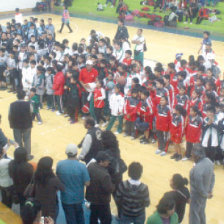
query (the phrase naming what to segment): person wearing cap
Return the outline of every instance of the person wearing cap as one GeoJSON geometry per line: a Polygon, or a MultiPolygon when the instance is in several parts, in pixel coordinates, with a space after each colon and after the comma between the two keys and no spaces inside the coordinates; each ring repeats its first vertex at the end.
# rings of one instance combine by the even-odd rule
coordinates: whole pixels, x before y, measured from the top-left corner
{"type": "Polygon", "coordinates": [[[86,199],[91,203],[90,206],[91,213],[90,218],[90,223],[93,224],[97,224],[99,219],[101,223],[106,224],[110,224],[112,219],[110,207],[111,195],[115,188],[113,184],[112,183],[110,175],[108,172],[107,167],[109,166],[111,158],[110,159],[110,155],[103,151],[99,151],[95,158],[97,162],[90,163],[88,167],[88,169],[90,177],[90,185],[87,187],[86,192],[86,199]]]}
{"type": "Polygon", "coordinates": [[[192,155],[195,163],[195,166],[191,169],[190,174],[190,188],[191,194],[190,211],[189,224],[206,224],[205,208],[207,199],[208,199],[212,198],[213,194],[212,192],[214,187],[215,180],[214,169],[214,165],[210,159],[206,158],[204,149],[203,148],[200,144],[195,144],[192,155]]]}
{"type": "Polygon", "coordinates": [[[88,130],[86,135],[82,141],[79,146],[83,148],[82,149],[78,157],[78,159],[85,161],[87,165],[95,156],[96,156],[98,152],[102,150],[103,146],[102,145],[101,136],[102,132],[99,128],[95,127],[95,122],[93,118],[91,117],[87,117],[85,120],[84,125],[87,130],[88,130]]]}
{"type": "MultiPolygon", "coordinates": [[[[87,102],[87,100],[89,93],[88,93],[90,90],[89,86],[93,84],[91,83],[95,83],[96,79],[98,76],[98,71],[94,68],[93,67],[93,61],[91,60],[87,60],[86,65],[86,67],[81,69],[79,76],[79,81],[82,87],[82,96],[81,98],[82,102],[82,106],[84,106],[87,102]]],[[[94,108],[93,101],[90,105],[91,116],[95,118],[94,112],[94,108]]]]}
{"type": "Polygon", "coordinates": [[[90,179],[88,171],[86,167],[83,163],[79,162],[77,158],[77,154],[78,152],[76,144],[69,144],[66,148],[65,152],[67,156],[67,159],[58,162],[56,170],[56,174],[64,185],[65,186],[65,190],[61,192],[61,196],[62,206],[65,213],[66,220],[68,224],[84,224],[84,218],[82,204],[84,200],[84,188],[89,185],[90,179]]]}

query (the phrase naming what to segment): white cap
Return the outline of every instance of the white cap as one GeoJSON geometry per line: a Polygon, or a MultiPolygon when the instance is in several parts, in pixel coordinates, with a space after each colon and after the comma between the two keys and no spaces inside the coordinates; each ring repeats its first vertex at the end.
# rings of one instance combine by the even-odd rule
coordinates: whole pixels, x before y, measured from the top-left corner
{"type": "Polygon", "coordinates": [[[65,151],[67,155],[69,154],[74,156],[77,155],[78,151],[77,146],[74,144],[69,144],[68,146],[67,144],[66,150],[67,151],[65,151]]]}
{"type": "Polygon", "coordinates": [[[86,63],[86,65],[93,65],[93,64],[92,60],[87,60],[86,63]]]}

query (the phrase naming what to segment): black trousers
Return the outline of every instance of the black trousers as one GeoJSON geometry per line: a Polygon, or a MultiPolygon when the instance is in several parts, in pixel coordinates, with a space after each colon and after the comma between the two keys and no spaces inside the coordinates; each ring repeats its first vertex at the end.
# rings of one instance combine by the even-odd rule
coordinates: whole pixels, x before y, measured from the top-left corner
{"type": "Polygon", "coordinates": [[[193,148],[193,143],[189,142],[186,142],[186,157],[189,158],[191,157],[191,153],[193,148]]]}
{"type": "Polygon", "coordinates": [[[42,122],[42,121],[39,111],[38,113],[32,113],[32,118],[33,122],[35,119],[36,117],[38,122],[42,122]]]}
{"type": "Polygon", "coordinates": [[[104,122],[106,122],[106,120],[104,116],[103,117],[103,112],[104,108],[95,108],[94,106],[94,110],[96,118],[96,119],[98,125],[101,120],[104,122]]]}
{"type": "MultiPolygon", "coordinates": [[[[66,23],[66,25],[68,28],[71,33],[72,31],[72,30],[69,23],[66,23]]],[[[62,23],[59,33],[60,31],[61,33],[64,27],[65,23],[62,23]]]]}
{"type": "Polygon", "coordinates": [[[125,128],[125,133],[128,135],[130,135],[134,137],[135,135],[135,122],[130,121],[126,121],[125,128]]]}
{"type": "Polygon", "coordinates": [[[90,224],[98,224],[98,219],[99,219],[101,224],[111,224],[112,219],[111,215],[110,204],[101,205],[97,205],[91,204],[90,208],[91,212],[90,217],[90,224]]]}
{"type": "Polygon", "coordinates": [[[207,157],[213,162],[215,161],[216,155],[217,147],[207,147],[205,148],[206,156],[207,157]]]}
{"type": "Polygon", "coordinates": [[[164,131],[157,130],[158,146],[159,144],[158,148],[162,151],[165,151],[166,146],[168,138],[168,132],[164,132],[164,131]]]}
{"type": "Polygon", "coordinates": [[[73,98],[69,97],[67,104],[67,112],[71,119],[75,121],[79,120],[78,119],[79,105],[79,98],[77,97],[78,98],[73,98]]]}
{"type": "Polygon", "coordinates": [[[2,198],[2,203],[8,207],[11,208],[12,206],[12,192],[11,187],[7,187],[7,188],[0,187],[2,198]]]}

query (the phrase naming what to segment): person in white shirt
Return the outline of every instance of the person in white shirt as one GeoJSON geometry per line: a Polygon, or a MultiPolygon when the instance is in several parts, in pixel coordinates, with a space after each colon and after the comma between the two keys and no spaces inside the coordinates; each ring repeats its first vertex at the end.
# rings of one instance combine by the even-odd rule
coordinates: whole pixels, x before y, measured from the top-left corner
{"type": "Polygon", "coordinates": [[[23,23],[23,17],[22,13],[19,12],[19,8],[16,8],[15,13],[16,11],[15,15],[15,19],[16,23],[24,24],[23,23]]]}
{"type": "Polygon", "coordinates": [[[125,101],[124,100],[124,96],[122,92],[122,88],[120,84],[117,84],[114,89],[114,93],[111,96],[109,101],[109,105],[111,110],[111,115],[109,123],[106,129],[107,131],[111,130],[116,120],[118,119],[119,124],[115,133],[116,134],[118,134],[122,132],[123,120],[123,114],[125,101]]]}
{"type": "Polygon", "coordinates": [[[113,56],[115,56],[116,60],[122,63],[123,60],[125,56],[125,54],[122,48],[122,43],[118,41],[115,41],[114,44],[114,49],[113,56]]]}
{"type": "Polygon", "coordinates": [[[13,185],[13,181],[11,177],[9,175],[9,164],[11,160],[12,159],[6,158],[5,159],[6,150],[4,150],[1,146],[0,149],[0,186],[2,197],[2,203],[8,207],[11,208],[12,206],[12,197],[11,190],[13,185]]]}
{"type": "Polygon", "coordinates": [[[143,35],[143,29],[139,29],[138,28],[137,33],[134,37],[133,36],[132,43],[135,44],[134,53],[134,60],[139,61],[140,61],[143,66],[144,60],[144,49],[145,39],[143,35]]]}

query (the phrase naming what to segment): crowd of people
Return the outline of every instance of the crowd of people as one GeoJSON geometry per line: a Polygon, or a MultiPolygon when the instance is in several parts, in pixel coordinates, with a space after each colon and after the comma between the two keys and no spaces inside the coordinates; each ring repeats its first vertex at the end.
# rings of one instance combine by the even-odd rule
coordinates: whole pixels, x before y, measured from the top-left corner
{"type": "MultiPolygon", "coordinates": [[[[57,191],[61,191],[61,199],[67,223],[84,223],[83,209],[84,189],[86,185],[86,199],[91,205],[85,204],[91,209],[90,223],[111,223],[110,199],[112,194],[117,207],[120,223],[145,223],[145,207],[150,205],[148,187],[140,181],[143,170],[141,163],[133,162],[128,167],[129,180],[122,182],[122,175],[127,169],[125,162],[121,159],[119,147],[115,134],[121,134],[134,140],[139,138],[141,144],[158,143],[158,148],[155,153],[165,157],[172,143],[176,152],[170,157],[176,161],[192,159],[196,162],[191,175],[191,197],[190,224],[205,223],[204,211],[207,198],[211,198],[214,184],[213,162],[219,164],[223,162],[224,138],[224,86],[219,77],[220,70],[216,61],[209,32],[205,31],[198,57],[190,56],[188,60],[182,59],[183,53],[177,53],[175,59],[165,67],[159,62],[152,68],[144,65],[144,53],[147,49],[142,29],[138,29],[136,35],[129,41],[128,30],[123,21],[119,20],[116,35],[112,41],[104,34],[95,30],[91,30],[89,37],[80,39],[80,43],[73,43],[71,48],[68,40],[64,39],[62,43],[57,41],[55,28],[50,17],[47,22],[32,17],[21,22],[21,15],[0,28],[0,90],[17,93],[18,100],[10,105],[9,116],[10,125],[13,130],[15,141],[9,140],[0,132],[1,165],[0,173],[5,179],[0,184],[4,202],[9,208],[15,200],[21,207],[21,214],[24,224],[30,224],[41,219],[41,213],[49,224],[56,221],[58,209],[57,191]],[[76,145],[70,144],[66,149],[67,159],[57,164],[56,175],[52,170],[53,160],[49,157],[42,157],[36,166],[27,162],[33,158],[31,154],[31,137],[32,120],[37,119],[39,126],[45,123],[40,114],[46,100],[46,109],[69,118],[69,122],[74,125],[82,116],[87,133],[83,140],[78,146],[81,150],[79,156],[76,145]],[[13,161],[7,157],[6,151],[11,143],[16,147],[13,161]],[[117,130],[113,133],[112,129],[116,120],[118,120],[117,130]],[[186,138],[186,150],[182,150],[182,141],[186,138]],[[85,161],[87,167],[79,161],[85,161]],[[131,50],[132,43],[135,50],[131,50]]],[[[190,194],[186,188],[187,180],[178,174],[173,176],[171,184],[174,191],[164,195],[157,207],[157,211],[148,219],[147,224],[168,223],[176,224],[182,222],[186,203],[189,202],[190,194]]],[[[69,15],[66,7],[62,22],[69,24],[69,15]]]]}

